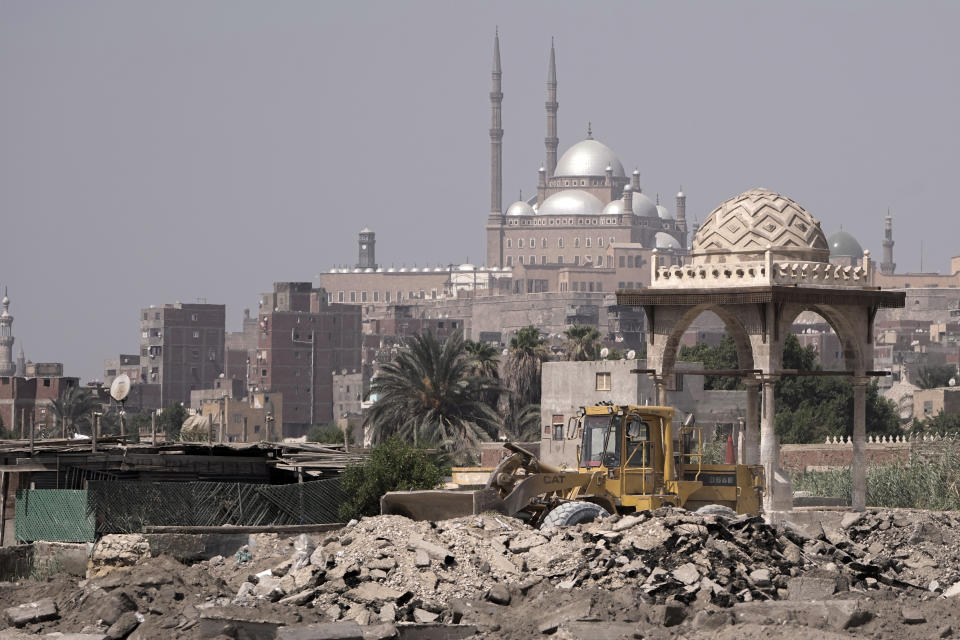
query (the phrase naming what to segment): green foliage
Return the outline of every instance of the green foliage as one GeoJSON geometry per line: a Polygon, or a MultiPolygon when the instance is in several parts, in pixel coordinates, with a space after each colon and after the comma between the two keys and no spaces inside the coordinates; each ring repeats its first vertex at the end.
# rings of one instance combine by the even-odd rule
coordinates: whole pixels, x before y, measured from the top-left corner
{"type": "MultiPolygon", "coordinates": [[[[876,507],[945,510],[960,510],[960,458],[954,450],[938,456],[922,458],[916,457],[907,463],[870,466],[867,470],[867,505],[876,507]]],[[[851,476],[849,467],[835,470],[807,472],[793,475],[793,486],[795,490],[809,491],[815,495],[829,497],[838,497],[850,500],[851,476]]]]}
{"type": "Polygon", "coordinates": [[[620,360],[625,358],[625,352],[617,348],[609,348],[609,352],[607,356],[607,360],[620,360]]]}
{"type": "Polygon", "coordinates": [[[149,412],[139,413],[128,413],[126,417],[127,423],[127,433],[132,438],[137,438],[133,441],[140,442],[140,433],[151,434],[151,415],[149,412]]]}
{"type": "Polygon", "coordinates": [[[490,439],[497,429],[499,421],[497,415],[484,401],[484,392],[498,388],[495,381],[488,378],[471,375],[471,359],[467,356],[462,335],[458,332],[451,335],[442,343],[430,333],[412,336],[391,362],[385,363],[371,383],[370,394],[378,397],[364,420],[372,427],[374,443],[378,443],[396,435],[415,445],[436,446],[462,460],[473,458],[481,441],[490,439]]]}
{"type": "Polygon", "coordinates": [[[361,465],[348,466],[341,475],[341,486],[349,500],[339,506],[339,517],[344,521],[365,516],[378,515],[380,497],[390,491],[402,491],[435,489],[442,485],[445,471],[425,450],[409,445],[398,437],[394,436],[374,447],[367,461],[361,465]]]}
{"type": "Polygon", "coordinates": [[[540,405],[526,405],[515,414],[504,415],[501,429],[508,440],[515,442],[531,442],[540,440],[541,422],[540,405]]]}
{"type": "Polygon", "coordinates": [[[487,379],[494,382],[496,386],[485,390],[482,394],[482,401],[493,410],[496,410],[498,400],[500,395],[499,382],[500,378],[499,367],[500,363],[498,349],[490,344],[478,341],[464,340],[464,347],[466,355],[469,360],[469,371],[471,376],[487,379]]]}
{"type": "Polygon", "coordinates": [[[51,403],[51,413],[60,429],[69,438],[75,433],[91,434],[92,413],[100,408],[99,400],[91,390],[74,386],[70,386],[62,389],[58,398],[51,403]]]}
{"type": "Polygon", "coordinates": [[[501,412],[508,411],[516,415],[526,405],[540,403],[542,362],[548,360],[551,354],[537,327],[531,325],[519,329],[511,339],[504,365],[504,380],[508,393],[501,398],[501,412]]]}
{"type": "Polygon", "coordinates": [[[600,346],[599,341],[601,336],[597,328],[589,325],[573,325],[564,332],[566,339],[564,349],[567,355],[567,359],[573,361],[590,361],[599,359],[600,346]]]}
{"type": "Polygon", "coordinates": [[[915,433],[926,434],[944,434],[951,433],[955,434],[960,433],[960,414],[956,413],[945,414],[942,409],[936,416],[931,416],[924,420],[918,420],[913,423],[913,430],[915,433]]]}
{"type": "Polygon", "coordinates": [[[17,439],[19,434],[14,433],[14,431],[6,428],[3,419],[0,415],[0,440],[17,439]]]}
{"type": "MultiPolygon", "coordinates": [[[[677,359],[681,361],[694,362],[700,362],[704,365],[704,369],[738,369],[738,359],[733,338],[727,334],[718,345],[712,347],[704,343],[698,343],[692,347],[684,345],[678,351],[677,359]]],[[[738,377],[704,376],[704,390],[731,390],[744,388],[738,377]]]]}
{"type": "Polygon", "coordinates": [[[307,433],[307,441],[312,442],[328,444],[344,444],[344,431],[334,424],[325,424],[323,425],[313,425],[307,433]]]}
{"type": "Polygon", "coordinates": [[[948,386],[950,379],[957,377],[957,370],[955,366],[947,364],[948,365],[937,365],[920,368],[917,376],[916,385],[922,389],[928,389],[948,386]]]}
{"type": "Polygon", "coordinates": [[[180,432],[184,421],[188,418],[188,413],[185,407],[181,404],[177,402],[171,402],[158,414],[157,423],[158,430],[166,435],[166,439],[176,441],[180,439],[180,432]]]}

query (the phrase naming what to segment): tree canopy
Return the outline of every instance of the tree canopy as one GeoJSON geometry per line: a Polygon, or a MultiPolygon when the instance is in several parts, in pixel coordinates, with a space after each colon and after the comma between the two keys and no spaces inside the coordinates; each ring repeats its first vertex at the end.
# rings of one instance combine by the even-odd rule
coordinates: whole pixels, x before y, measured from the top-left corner
{"type": "Polygon", "coordinates": [[[922,389],[928,389],[948,386],[950,379],[958,377],[955,365],[946,364],[944,365],[934,365],[920,368],[917,373],[917,378],[915,384],[922,389]]]}
{"type": "Polygon", "coordinates": [[[595,326],[587,325],[575,325],[566,330],[564,334],[566,339],[564,347],[568,360],[575,361],[590,361],[598,359],[600,348],[600,333],[595,326]]]}

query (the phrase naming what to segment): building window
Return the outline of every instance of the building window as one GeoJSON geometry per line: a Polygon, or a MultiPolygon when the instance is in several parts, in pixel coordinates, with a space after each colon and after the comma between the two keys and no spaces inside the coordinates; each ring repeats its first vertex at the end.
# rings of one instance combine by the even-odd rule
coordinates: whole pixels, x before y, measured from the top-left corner
{"type": "Polygon", "coordinates": [[[596,391],[611,391],[611,372],[596,372],[596,391]]]}
{"type": "Polygon", "coordinates": [[[528,264],[532,266],[536,264],[536,256],[531,255],[530,257],[529,255],[529,262],[528,264]]]}
{"type": "Polygon", "coordinates": [[[521,256],[518,256],[518,263],[519,265],[523,265],[524,263],[524,258],[521,254],[521,256]]]}
{"type": "Polygon", "coordinates": [[[552,417],[552,436],[554,440],[562,440],[564,437],[564,416],[561,414],[554,414],[552,417]]]}
{"type": "Polygon", "coordinates": [[[345,291],[338,291],[338,302],[343,303],[345,299],[344,292],[345,291]]]}
{"type": "Polygon", "coordinates": [[[547,256],[543,255],[542,257],[541,255],[541,264],[546,265],[547,263],[547,256]]]}
{"type": "Polygon", "coordinates": [[[375,302],[379,302],[379,292],[378,290],[373,292],[373,301],[375,302]]]}
{"type": "Polygon", "coordinates": [[[384,299],[388,304],[391,300],[391,292],[389,291],[385,291],[384,295],[384,299]]]}
{"type": "Polygon", "coordinates": [[[575,256],[574,257],[574,265],[579,265],[580,263],[580,257],[581,256],[577,255],[575,256]]]}
{"type": "Polygon", "coordinates": [[[563,264],[564,262],[563,256],[562,255],[557,257],[557,264],[563,264]]]}
{"type": "Polygon", "coordinates": [[[197,340],[200,336],[200,332],[198,331],[193,331],[193,339],[197,340]]]}
{"type": "Polygon", "coordinates": [[[603,256],[599,254],[596,258],[596,263],[598,267],[602,267],[603,265],[603,256]]]}
{"type": "Polygon", "coordinates": [[[351,303],[355,303],[357,299],[356,293],[358,293],[355,291],[351,291],[350,294],[350,301],[351,303]]]}
{"type": "Polygon", "coordinates": [[[612,245],[615,243],[615,239],[614,237],[610,237],[609,240],[609,244],[612,245]]]}
{"type": "Polygon", "coordinates": [[[618,282],[617,288],[622,290],[623,289],[625,288],[625,283],[621,281],[622,282],[618,282]]]}
{"type": "Polygon", "coordinates": [[[192,321],[196,322],[198,319],[198,314],[195,313],[191,315],[191,321],[192,321]]]}
{"type": "Polygon", "coordinates": [[[619,256],[618,264],[620,268],[624,268],[625,266],[625,256],[621,255],[622,256],[619,256]]]}
{"type": "Polygon", "coordinates": [[[432,299],[437,299],[437,289],[435,288],[433,288],[431,292],[431,295],[432,299]]]}
{"type": "Polygon", "coordinates": [[[529,242],[529,246],[532,250],[532,248],[536,248],[536,239],[534,238],[530,238],[529,242]]]}
{"type": "Polygon", "coordinates": [[[423,300],[424,298],[425,300],[425,290],[421,289],[419,292],[419,299],[423,300]]]}
{"type": "Polygon", "coordinates": [[[589,292],[593,292],[594,290],[594,282],[590,282],[588,283],[589,287],[589,292]]]}
{"type": "Polygon", "coordinates": [[[581,238],[577,237],[574,240],[574,248],[579,248],[580,246],[580,239],[581,238]]]}
{"type": "Polygon", "coordinates": [[[506,248],[512,248],[512,239],[508,238],[506,241],[506,248]]]}
{"type": "Polygon", "coordinates": [[[361,294],[361,302],[367,302],[367,291],[362,291],[361,294]]]}
{"type": "Polygon", "coordinates": [[[558,237],[558,248],[564,248],[564,240],[561,236],[559,239],[558,237]]]}
{"type": "Polygon", "coordinates": [[[591,238],[587,237],[586,239],[585,237],[585,246],[586,248],[590,248],[591,246],[591,238]]]}
{"type": "Polygon", "coordinates": [[[629,268],[633,268],[634,264],[633,263],[633,256],[627,256],[627,267],[629,268]]]}
{"type": "Polygon", "coordinates": [[[598,237],[597,240],[597,246],[602,248],[604,245],[604,241],[602,237],[598,237]]]}
{"type": "Polygon", "coordinates": [[[547,248],[547,242],[546,238],[541,238],[540,243],[541,248],[547,248]]]}
{"type": "Polygon", "coordinates": [[[524,241],[521,237],[519,240],[518,238],[518,248],[524,248],[524,241]]]}

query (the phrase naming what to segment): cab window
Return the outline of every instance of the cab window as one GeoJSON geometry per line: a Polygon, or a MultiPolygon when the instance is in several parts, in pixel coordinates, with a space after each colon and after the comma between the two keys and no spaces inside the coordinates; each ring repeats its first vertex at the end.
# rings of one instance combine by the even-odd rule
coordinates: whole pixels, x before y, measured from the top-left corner
{"type": "Polygon", "coordinates": [[[652,467],[650,433],[651,427],[649,423],[640,419],[638,416],[632,416],[627,418],[627,431],[626,435],[627,445],[628,467],[652,467]]]}
{"type": "Polygon", "coordinates": [[[584,427],[581,451],[581,467],[597,467],[601,465],[603,458],[605,442],[608,449],[619,457],[619,440],[616,436],[616,430],[612,432],[607,443],[607,434],[612,424],[610,416],[585,416],[584,421],[584,427]]]}

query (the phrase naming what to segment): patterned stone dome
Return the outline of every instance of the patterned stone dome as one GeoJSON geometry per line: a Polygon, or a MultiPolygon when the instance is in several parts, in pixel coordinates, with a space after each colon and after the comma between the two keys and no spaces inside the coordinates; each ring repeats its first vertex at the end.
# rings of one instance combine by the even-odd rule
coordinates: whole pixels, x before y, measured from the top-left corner
{"type": "Polygon", "coordinates": [[[789,198],[764,188],[756,188],[745,192],[726,201],[711,212],[698,231],[692,243],[693,254],[698,262],[737,260],[759,260],[769,246],[776,256],[793,260],[827,262],[829,255],[828,245],[818,220],[797,203],[789,198]],[[736,256],[727,258],[731,253],[736,256]]]}

